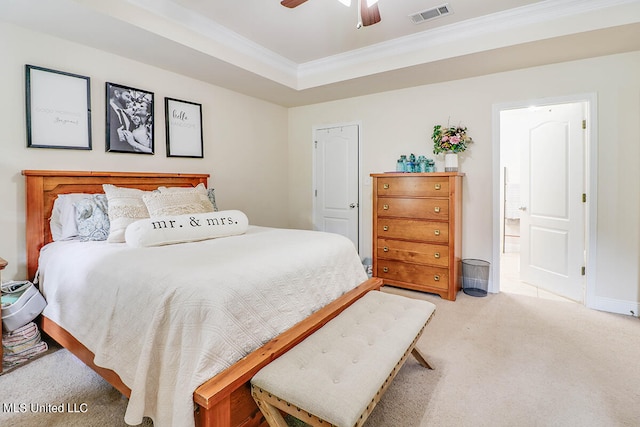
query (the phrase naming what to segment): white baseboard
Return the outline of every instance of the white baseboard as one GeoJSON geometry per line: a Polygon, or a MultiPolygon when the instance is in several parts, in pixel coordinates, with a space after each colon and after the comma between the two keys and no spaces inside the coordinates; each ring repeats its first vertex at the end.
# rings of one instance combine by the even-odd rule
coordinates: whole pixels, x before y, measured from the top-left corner
{"type": "Polygon", "coordinates": [[[620,300],[603,297],[594,297],[591,301],[587,301],[586,306],[589,308],[614,313],[626,315],[634,315],[638,317],[640,313],[640,302],[620,300]]]}

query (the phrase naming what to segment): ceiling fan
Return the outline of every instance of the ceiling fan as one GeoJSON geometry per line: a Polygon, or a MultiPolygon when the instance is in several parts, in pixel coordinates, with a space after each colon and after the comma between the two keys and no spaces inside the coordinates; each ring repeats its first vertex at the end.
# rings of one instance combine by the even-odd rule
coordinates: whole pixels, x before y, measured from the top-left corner
{"type": "MultiPolygon", "coordinates": [[[[360,28],[363,26],[369,26],[377,23],[381,21],[379,10],[377,4],[378,0],[358,0],[359,8],[359,19],[356,28],[360,28]]],[[[281,4],[286,7],[290,8],[294,8],[306,2],[308,0],[282,0],[281,4]]],[[[346,6],[351,6],[351,0],[338,0],[346,6]]]]}

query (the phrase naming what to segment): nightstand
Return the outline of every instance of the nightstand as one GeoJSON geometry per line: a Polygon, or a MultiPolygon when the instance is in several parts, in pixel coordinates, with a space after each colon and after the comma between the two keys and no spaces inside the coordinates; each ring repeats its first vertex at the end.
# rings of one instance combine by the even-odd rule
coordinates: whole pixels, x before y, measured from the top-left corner
{"type": "MultiPolygon", "coordinates": [[[[2,258],[0,258],[0,285],[2,282],[1,277],[1,273],[3,269],[7,266],[8,262],[2,258]]],[[[0,336],[0,374],[2,371],[3,349],[1,341],[1,334],[0,336]]],[[[1,317],[1,305],[0,307],[0,319],[1,317]]],[[[2,329],[0,325],[0,330],[2,329]]]]}

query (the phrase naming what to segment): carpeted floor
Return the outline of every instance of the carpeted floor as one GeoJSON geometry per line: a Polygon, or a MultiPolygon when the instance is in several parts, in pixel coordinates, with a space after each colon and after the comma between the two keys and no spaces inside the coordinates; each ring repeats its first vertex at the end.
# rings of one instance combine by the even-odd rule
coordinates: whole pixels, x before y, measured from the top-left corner
{"type": "MultiPolygon", "coordinates": [[[[367,427],[457,426],[583,426],[590,427],[640,426],[640,322],[637,318],[594,311],[579,305],[504,293],[476,299],[460,292],[456,302],[449,302],[432,295],[416,294],[437,304],[436,315],[417,345],[428,357],[435,371],[424,370],[412,357],[408,360],[366,423],[367,427]]],[[[127,400],[63,348],[0,376],[0,425],[21,426],[125,426],[123,419],[127,400]],[[75,405],[78,413],[31,412],[29,407],[21,413],[18,405],[32,402],[41,405],[75,405]]]]}

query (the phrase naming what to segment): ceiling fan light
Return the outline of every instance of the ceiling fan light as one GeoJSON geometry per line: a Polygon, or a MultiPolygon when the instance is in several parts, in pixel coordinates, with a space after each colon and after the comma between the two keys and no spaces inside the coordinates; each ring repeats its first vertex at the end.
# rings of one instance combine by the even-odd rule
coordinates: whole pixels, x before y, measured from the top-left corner
{"type": "Polygon", "coordinates": [[[342,4],[348,7],[350,7],[351,4],[351,0],[339,0],[342,4]]]}
{"type": "MultiPolygon", "coordinates": [[[[378,0],[366,0],[367,7],[371,7],[372,6],[378,2],[378,0]]],[[[343,0],[339,0],[341,1],[343,0]]]]}

